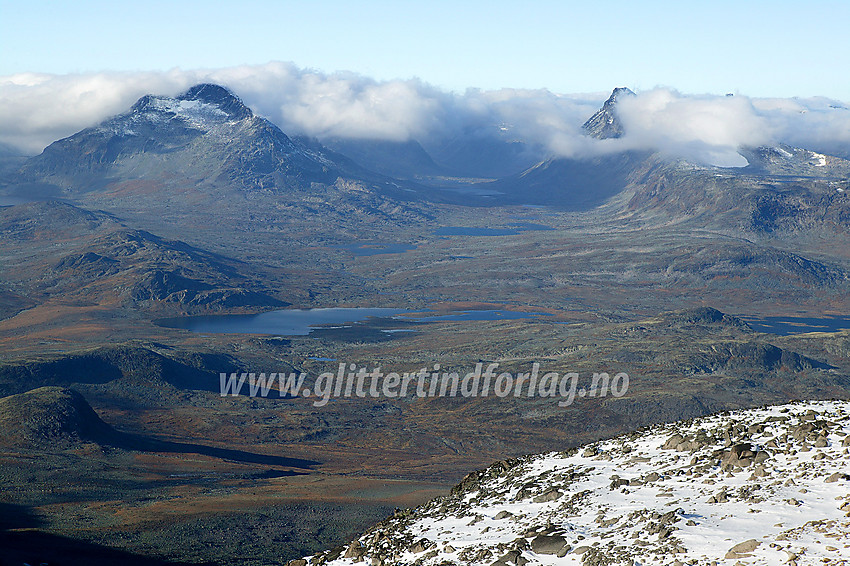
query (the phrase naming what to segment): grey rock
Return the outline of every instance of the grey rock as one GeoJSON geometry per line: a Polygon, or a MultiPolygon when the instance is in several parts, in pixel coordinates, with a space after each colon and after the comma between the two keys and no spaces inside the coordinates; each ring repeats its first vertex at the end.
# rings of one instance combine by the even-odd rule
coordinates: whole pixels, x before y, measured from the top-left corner
{"type": "Polygon", "coordinates": [[[539,535],[531,541],[531,550],[538,554],[557,554],[566,546],[567,542],[563,536],[559,535],[539,535]]]}
{"type": "Polygon", "coordinates": [[[746,557],[762,543],[754,539],[750,539],[732,547],[726,554],[724,558],[727,559],[736,559],[746,557]]]}
{"type": "Polygon", "coordinates": [[[542,494],[534,498],[533,501],[536,503],[542,503],[556,500],[562,497],[563,493],[556,489],[553,488],[548,490],[542,494]]]}

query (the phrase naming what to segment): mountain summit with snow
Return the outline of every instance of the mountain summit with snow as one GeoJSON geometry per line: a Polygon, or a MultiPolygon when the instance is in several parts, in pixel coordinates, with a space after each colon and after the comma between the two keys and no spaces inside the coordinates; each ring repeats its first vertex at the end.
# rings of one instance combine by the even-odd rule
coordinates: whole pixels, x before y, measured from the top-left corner
{"type": "Polygon", "coordinates": [[[245,119],[250,118],[254,115],[249,108],[243,104],[241,100],[229,90],[219,85],[207,83],[203,83],[194,86],[178,97],[177,100],[184,101],[195,101],[207,104],[214,105],[224,112],[232,119],[245,119]]]}
{"type": "Polygon", "coordinates": [[[599,110],[584,123],[582,128],[586,134],[597,139],[621,138],[624,134],[624,128],[617,114],[616,106],[618,101],[624,97],[636,96],[634,92],[626,87],[617,87],[599,110]]]}
{"type": "Polygon", "coordinates": [[[397,513],[346,546],[289,563],[293,566],[368,563],[375,565],[506,565],[610,564],[674,566],[732,564],[763,565],[846,564],[850,553],[850,401],[800,403],[733,412],[646,429],[567,452],[544,454],[499,462],[485,470],[471,473],[446,496],[438,498],[414,510],[397,513]]]}
{"type": "Polygon", "coordinates": [[[131,109],[131,113],[141,114],[148,112],[158,112],[170,114],[176,119],[190,121],[193,115],[199,120],[196,126],[201,126],[203,117],[207,121],[216,119],[223,120],[243,120],[253,118],[253,113],[239,98],[226,88],[218,85],[205,83],[193,86],[184,93],[174,98],[164,96],[146,95],[136,102],[131,109]]]}
{"type": "Polygon", "coordinates": [[[333,184],[339,178],[368,178],[367,173],[347,159],[331,152],[317,144],[309,144],[289,137],[270,121],[256,115],[235,95],[224,87],[213,84],[200,84],[175,97],[145,94],[127,111],[52,144],[41,154],[29,160],[20,171],[18,181],[52,185],[71,195],[109,188],[126,180],[157,185],[210,187],[215,185],[246,190],[270,190],[309,189],[312,183],[333,184]]]}

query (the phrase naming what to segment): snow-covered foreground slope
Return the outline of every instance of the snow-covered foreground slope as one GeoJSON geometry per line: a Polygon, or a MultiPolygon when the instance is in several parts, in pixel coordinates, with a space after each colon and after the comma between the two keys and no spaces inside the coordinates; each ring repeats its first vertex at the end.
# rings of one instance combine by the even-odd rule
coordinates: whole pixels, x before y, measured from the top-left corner
{"type": "Polygon", "coordinates": [[[376,526],[349,545],[289,564],[296,566],[307,564],[443,565],[454,564],[672,564],[850,564],[850,401],[801,403],[716,415],[692,421],[659,426],[584,447],[575,451],[532,456],[498,463],[485,470],[468,475],[451,493],[410,512],[402,512],[376,526]]]}

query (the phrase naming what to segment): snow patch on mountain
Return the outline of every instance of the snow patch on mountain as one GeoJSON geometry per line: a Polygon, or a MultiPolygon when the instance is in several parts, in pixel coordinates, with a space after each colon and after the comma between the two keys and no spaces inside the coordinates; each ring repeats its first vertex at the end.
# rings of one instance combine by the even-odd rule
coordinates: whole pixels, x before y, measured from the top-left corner
{"type": "Polygon", "coordinates": [[[811,161],[813,161],[815,166],[822,167],[827,165],[827,160],[825,155],[813,151],[809,151],[811,161]]]}
{"type": "Polygon", "coordinates": [[[217,121],[227,119],[229,115],[215,104],[206,103],[196,100],[182,100],[163,97],[157,97],[149,107],[152,110],[164,113],[169,113],[182,118],[186,120],[200,125],[206,123],[212,119],[217,121]]]}
{"type": "Polygon", "coordinates": [[[700,565],[733,564],[762,565],[847,564],[850,549],[850,401],[800,403],[720,414],[695,420],[654,427],[566,452],[531,456],[496,463],[488,469],[468,475],[452,492],[411,511],[399,512],[348,545],[293,562],[292,566],[327,564],[420,565],[553,565],[557,564],[700,565]]]}
{"type": "Polygon", "coordinates": [[[203,131],[213,131],[217,128],[237,121],[216,104],[195,100],[190,100],[160,96],[149,95],[142,98],[129,113],[117,116],[106,121],[96,129],[101,133],[122,136],[131,136],[140,135],[137,128],[143,124],[150,127],[167,123],[173,120],[179,120],[189,127],[203,131]]]}

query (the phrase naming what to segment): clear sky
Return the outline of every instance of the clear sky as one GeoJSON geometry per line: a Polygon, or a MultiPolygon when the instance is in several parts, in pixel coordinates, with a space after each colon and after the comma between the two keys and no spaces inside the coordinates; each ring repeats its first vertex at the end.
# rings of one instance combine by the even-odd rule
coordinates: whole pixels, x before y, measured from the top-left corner
{"type": "Polygon", "coordinates": [[[313,0],[301,2],[249,0],[235,2],[146,0],[141,2],[0,0],[0,75],[28,72],[63,73],[211,68],[284,61],[326,72],[351,71],[381,80],[417,77],[443,89],[547,88],[555,92],[601,92],[622,85],[645,90],[663,84],[691,94],[737,92],[753,96],[827,96],[850,102],[850,75],[846,66],[850,49],[850,2],[844,1],[620,1],[504,1],[494,0],[406,2],[313,0]]]}

